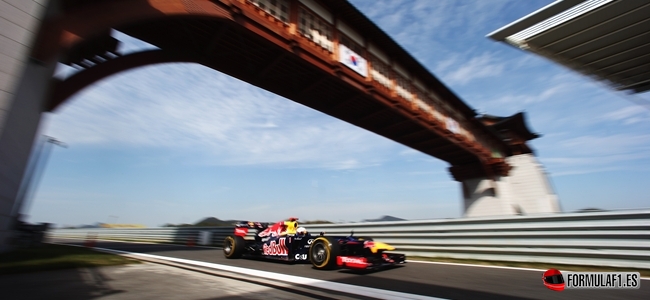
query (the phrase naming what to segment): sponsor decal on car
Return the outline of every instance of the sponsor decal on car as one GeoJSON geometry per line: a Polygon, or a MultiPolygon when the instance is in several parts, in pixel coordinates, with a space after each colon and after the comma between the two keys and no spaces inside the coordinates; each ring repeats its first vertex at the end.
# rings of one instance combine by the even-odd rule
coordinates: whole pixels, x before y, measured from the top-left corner
{"type": "Polygon", "coordinates": [[[277,236],[281,235],[284,222],[279,222],[275,224],[274,224],[258,234],[258,236],[263,237],[270,237],[277,236]]]}
{"type": "Polygon", "coordinates": [[[337,259],[337,265],[341,266],[345,266],[353,268],[366,268],[368,265],[367,259],[363,257],[338,256],[337,259]]]}
{"type": "Polygon", "coordinates": [[[241,228],[237,227],[236,229],[235,227],[235,235],[238,236],[246,236],[248,232],[248,228],[241,228]]]}
{"type": "Polygon", "coordinates": [[[295,254],[295,255],[294,259],[297,260],[307,260],[308,256],[307,254],[295,254]]]}
{"type": "Polygon", "coordinates": [[[284,256],[288,255],[288,250],[286,246],[286,239],[281,237],[276,245],[276,241],[272,241],[268,244],[264,244],[263,247],[263,254],[266,255],[280,256],[284,256]]]}
{"type": "Polygon", "coordinates": [[[376,253],[381,250],[386,250],[390,251],[395,249],[395,248],[387,244],[380,242],[368,241],[364,241],[364,246],[365,248],[369,248],[372,252],[372,253],[376,253]]]}

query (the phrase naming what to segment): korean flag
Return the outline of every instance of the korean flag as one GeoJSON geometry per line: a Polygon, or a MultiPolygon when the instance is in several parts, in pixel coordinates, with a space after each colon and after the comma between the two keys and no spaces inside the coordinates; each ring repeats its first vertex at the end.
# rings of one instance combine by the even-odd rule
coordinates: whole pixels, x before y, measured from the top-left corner
{"type": "Polygon", "coordinates": [[[340,62],[361,75],[367,78],[367,61],[362,57],[345,46],[339,43],[339,54],[340,62]]]}

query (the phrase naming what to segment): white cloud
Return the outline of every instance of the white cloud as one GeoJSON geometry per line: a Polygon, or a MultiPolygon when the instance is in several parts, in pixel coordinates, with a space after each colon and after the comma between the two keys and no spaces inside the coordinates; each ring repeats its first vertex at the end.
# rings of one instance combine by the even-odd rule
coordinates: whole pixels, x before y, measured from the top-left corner
{"type": "Polygon", "coordinates": [[[647,108],[640,106],[637,105],[633,106],[628,106],[608,113],[603,116],[603,119],[616,121],[620,120],[624,120],[628,121],[632,119],[636,121],[635,122],[643,120],[643,118],[634,118],[637,116],[641,116],[647,118],[650,116],[650,112],[647,108]]]}
{"type": "Polygon", "coordinates": [[[449,70],[459,63],[459,55],[455,54],[451,54],[448,58],[438,62],[436,65],[435,69],[434,69],[437,74],[441,73],[450,72],[449,70]]]}
{"type": "Polygon", "coordinates": [[[407,148],[399,152],[399,155],[406,156],[419,155],[423,153],[421,152],[411,148],[407,148]]]}
{"type": "Polygon", "coordinates": [[[314,111],[306,110],[296,103],[256,88],[225,75],[201,66],[185,64],[168,64],[130,71],[125,74],[100,83],[84,91],[75,97],[51,118],[47,133],[60,139],[73,146],[80,145],[140,147],[157,147],[165,149],[183,149],[203,154],[201,163],[242,165],[265,164],[285,164],[284,167],[299,167],[312,166],[330,169],[347,169],[374,166],[386,159],[384,153],[396,145],[392,142],[346,123],[314,111]]]}
{"type": "Polygon", "coordinates": [[[556,98],[564,101],[566,94],[576,88],[576,84],[575,80],[569,80],[560,76],[556,76],[556,77],[546,80],[542,84],[534,85],[530,84],[531,88],[520,93],[515,94],[510,92],[507,92],[493,99],[485,101],[484,105],[488,107],[500,107],[504,106],[513,107],[514,104],[518,109],[522,109],[525,107],[529,107],[533,104],[545,102],[556,98]]]}
{"type": "Polygon", "coordinates": [[[464,85],[476,79],[501,75],[504,69],[504,65],[495,62],[495,59],[489,54],[483,54],[483,55],[470,59],[469,61],[458,68],[442,76],[443,79],[451,84],[457,84],[464,85]]]}
{"type": "Polygon", "coordinates": [[[617,170],[650,170],[650,161],[648,155],[650,152],[650,135],[626,134],[614,134],[616,135],[600,136],[590,135],[556,141],[550,150],[552,154],[542,160],[553,173],[554,177],[555,176],[596,173],[601,172],[617,170]]]}
{"type": "Polygon", "coordinates": [[[608,155],[627,154],[638,153],[648,155],[646,151],[650,151],[650,135],[646,134],[642,135],[623,133],[605,136],[587,135],[561,141],[556,145],[567,152],[580,153],[584,155],[608,155]]]}

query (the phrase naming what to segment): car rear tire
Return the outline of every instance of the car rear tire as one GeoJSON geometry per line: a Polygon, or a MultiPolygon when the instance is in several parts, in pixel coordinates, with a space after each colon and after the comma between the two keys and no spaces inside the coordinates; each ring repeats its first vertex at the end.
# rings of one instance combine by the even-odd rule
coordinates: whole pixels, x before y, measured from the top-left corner
{"type": "Polygon", "coordinates": [[[227,236],[224,241],[223,248],[224,256],[229,259],[240,258],[244,252],[245,248],[245,240],[240,236],[227,236]]]}
{"type": "Polygon", "coordinates": [[[337,258],[340,254],[340,247],[337,240],[333,238],[321,236],[315,239],[312,243],[309,249],[309,259],[312,264],[314,268],[321,270],[334,269],[337,265],[337,258]]]}

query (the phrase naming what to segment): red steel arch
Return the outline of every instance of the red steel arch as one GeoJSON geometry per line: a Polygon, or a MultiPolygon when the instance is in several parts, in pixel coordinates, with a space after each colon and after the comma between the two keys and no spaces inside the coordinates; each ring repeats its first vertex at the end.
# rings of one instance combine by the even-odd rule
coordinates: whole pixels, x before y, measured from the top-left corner
{"type": "Polygon", "coordinates": [[[97,65],[74,74],[68,78],[55,84],[52,91],[49,104],[46,108],[47,111],[52,111],[73,95],[96,82],[108,77],[130,69],[156,64],[176,62],[201,63],[193,57],[163,50],[150,50],[126,55],[97,65]]]}

